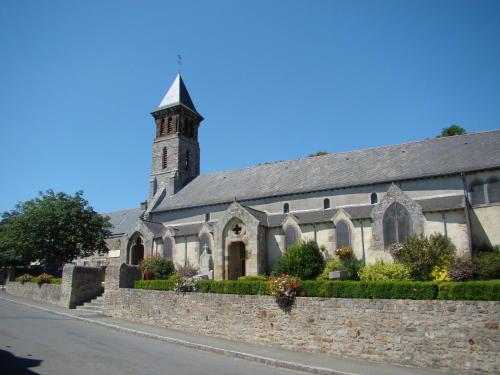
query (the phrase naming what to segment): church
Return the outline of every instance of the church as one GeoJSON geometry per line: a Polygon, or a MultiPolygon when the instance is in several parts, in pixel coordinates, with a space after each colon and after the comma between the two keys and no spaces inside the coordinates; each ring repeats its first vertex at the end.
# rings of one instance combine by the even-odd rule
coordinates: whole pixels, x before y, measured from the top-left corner
{"type": "Polygon", "coordinates": [[[198,130],[203,120],[196,108],[179,73],[156,111],[152,112],[156,134],[152,147],[152,164],[147,201],[139,208],[107,213],[113,225],[113,236],[108,239],[109,255],[104,258],[95,257],[90,260],[101,264],[108,261],[137,264],[145,257],[155,254],[172,259],[177,266],[190,265],[209,269],[208,275],[216,279],[234,279],[244,275],[268,274],[273,265],[290,246],[302,240],[313,240],[332,256],[336,249],[346,245],[351,247],[356,257],[370,264],[379,259],[392,261],[388,248],[393,243],[402,242],[410,235],[441,233],[449,237],[456,246],[458,255],[470,256],[474,248],[500,245],[500,130],[487,131],[347,152],[336,153],[200,175],[200,152],[198,130]]]}

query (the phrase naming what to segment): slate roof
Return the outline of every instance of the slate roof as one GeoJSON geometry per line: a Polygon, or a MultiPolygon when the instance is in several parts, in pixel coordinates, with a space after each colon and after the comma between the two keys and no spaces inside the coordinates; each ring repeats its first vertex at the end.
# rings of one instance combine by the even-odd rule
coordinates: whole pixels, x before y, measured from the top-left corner
{"type": "Polygon", "coordinates": [[[130,226],[134,224],[137,219],[139,219],[144,211],[139,208],[135,208],[131,209],[104,213],[102,215],[110,217],[110,221],[113,226],[111,230],[113,236],[116,236],[124,234],[130,226]]]}
{"type": "Polygon", "coordinates": [[[160,104],[157,110],[158,110],[179,105],[183,105],[189,109],[197,113],[197,112],[189,94],[180,74],[178,74],[175,79],[164,98],[160,104]]]}
{"type": "Polygon", "coordinates": [[[500,167],[500,130],[488,131],[400,144],[390,146],[338,153],[260,165],[248,168],[199,175],[175,195],[165,198],[152,212],[158,212],[184,208],[230,202],[236,197],[240,201],[275,196],[397,181],[474,171],[500,167]]]}

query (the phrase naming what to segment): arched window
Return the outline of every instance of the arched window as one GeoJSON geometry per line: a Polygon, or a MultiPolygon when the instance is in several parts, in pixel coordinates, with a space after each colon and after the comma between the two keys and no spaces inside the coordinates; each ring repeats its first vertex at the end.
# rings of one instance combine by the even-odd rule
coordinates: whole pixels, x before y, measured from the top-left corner
{"type": "Polygon", "coordinates": [[[283,206],[283,213],[289,213],[289,203],[285,203],[283,206]]]}
{"type": "Polygon", "coordinates": [[[486,203],[485,197],[484,186],[483,181],[478,179],[479,180],[474,180],[471,184],[469,190],[469,196],[471,205],[475,205],[484,204],[486,203]]]}
{"type": "Polygon", "coordinates": [[[371,200],[371,204],[376,204],[378,201],[378,197],[376,193],[371,193],[370,200],[371,200]]]}
{"type": "Polygon", "coordinates": [[[211,221],[210,220],[210,215],[211,217],[210,213],[206,213],[205,216],[205,222],[211,221]]]}
{"type": "Polygon", "coordinates": [[[162,159],[162,169],[166,169],[168,164],[168,157],[167,148],[165,147],[163,148],[162,159]]]}
{"type": "Polygon", "coordinates": [[[291,246],[299,242],[299,233],[297,229],[293,225],[289,225],[284,229],[285,235],[285,249],[287,249],[291,246]]]}
{"type": "Polygon", "coordinates": [[[164,258],[173,259],[173,252],[175,245],[175,241],[173,238],[169,237],[167,237],[164,242],[164,249],[163,256],[164,258]]]}
{"type": "Polygon", "coordinates": [[[499,203],[500,201],[500,182],[498,178],[496,177],[491,177],[487,182],[487,191],[488,199],[489,203],[499,203]]]}
{"type": "Polygon", "coordinates": [[[339,221],[336,225],[336,241],[337,249],[339,249],[344,246],[351,246],[350,241],[350,233],[348,224],[344,221],[339,221]]]}
{"type": "Polygon", "coordinates": [[[189,150],[187,150],[185,156],[185,170],[188,171],[190,170],[190,155],[189,150]]]}
{"type": "Polygon", "coordinates": [[[172,119],[170,116],[167,121],[167,134],[171,134],[173,129],[172,126],[172,119]]]}
{"type": "Polygon", "coordinates": [[[325,198],[323,202],[324,209],[329,209],[330,207],[330,199],[326,198],[325,198]]]}
{"type": "Polygon", "coordinates": [[[385,212],[383,218],[384,247],[386,248],[395,243],[402,243],[409,237],[411,233],[409,212],[402,205],[396,202],[389,206],[385,212]]]}

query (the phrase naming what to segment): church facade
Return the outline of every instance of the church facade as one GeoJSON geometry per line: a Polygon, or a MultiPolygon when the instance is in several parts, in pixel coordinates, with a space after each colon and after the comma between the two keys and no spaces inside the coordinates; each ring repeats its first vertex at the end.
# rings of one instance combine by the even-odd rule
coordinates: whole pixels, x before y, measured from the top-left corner
{"type": "Polygon", "coordinates": [[[152,149],[152,164],[147,202],[140,208],[108,213],[114,226],[114,236],[108,240],[110,256],[125,263],[138,264],[144,257],[156,254],[173,260],[176,265],[190,265],[210,269],[209,275],[216,279],[234,279],[243,275],[267,274],[289,246],[301,240],[315,240],[326,252],[333,254],[337,248],[347,245],[352,248],[356,257],[370,264],[378,259],[392,261],[387,247],[414,234],[442,233],[453,241],[460,256],[470,256],[473,248],[500,245],[500,130],[482,132],[348,152],[337,153],[208,174],[200,174],[200,153],[198,130],[203,118],[197,111],[179,74],[160,105],[152,114],[156,131],[152,149]]]}

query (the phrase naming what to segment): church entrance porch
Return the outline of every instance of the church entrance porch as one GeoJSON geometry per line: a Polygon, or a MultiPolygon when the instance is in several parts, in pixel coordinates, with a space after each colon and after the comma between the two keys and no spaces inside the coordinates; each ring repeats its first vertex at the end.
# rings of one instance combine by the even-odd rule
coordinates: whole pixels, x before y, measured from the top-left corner
{"type": "Polygon", "coordinates": [[[228,251],[228,279],[233,280],[239,279],[238,277],[246,275],[246,258],[245,254],[246,252],[246,248],[244,243],[240,241],[236,242],[232,242],[229,246],[228,251]]]}
{"type": "Polygon", "coordinates": [[[141,237],[137,237],[137,238],[133,246],[131,247],[130,252],[130,264],[135,265],[137,265],[143,260],[144,256],[144,246],[141,237]]]}

